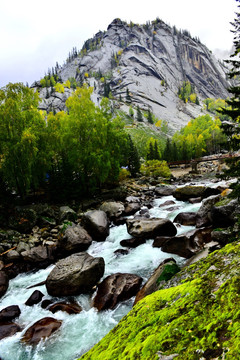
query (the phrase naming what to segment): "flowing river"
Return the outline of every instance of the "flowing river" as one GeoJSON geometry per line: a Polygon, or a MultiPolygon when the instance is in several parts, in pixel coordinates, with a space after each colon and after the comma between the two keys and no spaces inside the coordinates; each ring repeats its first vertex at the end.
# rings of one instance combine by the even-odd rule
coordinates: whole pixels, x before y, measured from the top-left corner
{"type": "MultiPolygon", "coordinates": [[[[43,308],[38,304],[31,307],[23,305],[36,288],[46,295],[44,299],[50,298],[46,290],[45,286],[39,286],[33,289],[25,289],[29,286],[45,280],[53,267],[53,265],[46,269],[30,273],[22,274],[10,281],[9,289],[0,302],[0,310],[11,305],[18,305],[21,311],[21,315],[17,321],[24,330],[11,337],[6,338],[0,341],[0,356],[1,360],[74,360],[78,358],[95,344],[119,322],[122,317],[130,311],[133,303],[133,299],[119,304],[116,309],[100,312],[91,307],[91,298],[87,295],[81,295],[74,298],[82,307],[83,311],[79,314],[69,315],[61,310],[54,314],[43,308]],[[49,338],[41,342],[35,347],[25,345],[19,341],[27,326],[27,328],[38,320],[46,316],[50,316],[63,321],[60,329],[49,338]]],[[[162,252],[159,248],[153,248],[152,245],[153,240],[149,240],[144,244],[130,250],[127,255],[115,255],[114,251],[121,248],[120,241],[131,237],[127,232],[126,225],[112,226],[109,235],[105,242],[93,242],[88,251],[89,254],[96,257],[102,256],[105,261],[105,272],[104,277],[117,272],[126,273],[133,273],[141,276],[145,282],[157,266],[166,258],[173,257],[180,266],[186,260],[178,256],[162,252]]],[[[197,211],[201,204],[191,204],[187,202],[178,201],[171,196],[166,196],[154,200],[154,207],[149,210],[150,217],[166,217],[173,220],[178,213],[184,211],[197,211]],[[167,211],[168,206],[158,207],[168,200],[174,200],[175,206],[179,208],[174,211],[167,211]]],[[[177,228],[179,234],[194,228],[187,226],[182,226],[177,228]]],[[[56,301],[64,300],[64,298],[55,298],[56,301]]]]}

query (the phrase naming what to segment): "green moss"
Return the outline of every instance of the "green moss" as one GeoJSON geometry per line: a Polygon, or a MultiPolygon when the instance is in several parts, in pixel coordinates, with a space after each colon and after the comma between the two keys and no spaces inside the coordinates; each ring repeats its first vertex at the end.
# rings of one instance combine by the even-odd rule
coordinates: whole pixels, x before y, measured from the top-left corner
{"type": "Polygon", "coordinates": [[[158,284],[162,281],[167,281],[171,279],[174,275],[180,271],[180,269],[177,264],[167,264],[166,266],[165,264],[163,271],[160,276],[157,280],[157,284],[158,284]]]}
{"type": "Polygon", "coordinates": [[[217,207],[224,206],[228,204],[232,201],[232,199],[228,197],[224,198],[218,202],[213,206],[217,207]]]}
{"type": "Polygon", "coordinates": [[[177,360],[191,360],[205,358],[221,358],[223,353],[226,360],[239,359],[240,349],[239,337],[240,333],[240,273],[239,269],[240,261],[239,257],[240,249],[240,243],[228,244],[224,249],[213,253],[206,259],[202,260],[178,273],[170,282],[177,283],[177,285],[157,291],[136,304],[130,313],[122,319],[118,325],[87,353],[80,359],[104,360],[125,359],[144,359],[149,360],[159,359],[157,352],[160,351],[167,355],[179,353],[177,360]]]}

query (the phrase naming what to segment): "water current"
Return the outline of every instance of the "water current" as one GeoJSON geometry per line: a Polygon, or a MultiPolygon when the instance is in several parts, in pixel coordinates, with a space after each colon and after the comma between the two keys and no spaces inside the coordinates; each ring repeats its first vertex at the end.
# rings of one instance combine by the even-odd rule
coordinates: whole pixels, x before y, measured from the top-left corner
{"type": "MultiPolygon", "coordinates": [[[[25,302],[36,288],[46,295],[44,299],[50,298],[44,285],[31,289],[27,289],[28,286],[38,283],[46,279],[53,266],[53,265],[46,269],[20,275],[10,281],[9,288],[6,295],[0,300],[0,310],[11,305],[18,305],[21,311],[21,315],[17,321],[24,330],[11,337],[1,340],[0,345],[0,358],[3,360],[75,360],[88,350],[116,325],[124,315],[128,313],[132,307],[133,299],[120,304],[113,310],[104,311],[98,313],[95,309],[91,307],[91,298],[87,295],[80,295],[74,299],[82,306],[83,310],[80,314],[68,315],[67,313],[60,311],[54,314],[43,308],[38,304],[31,307],[24,305],[25,302]],[[38,320],[46,316],[50,316],[63,321],[60,329],[49,338],[39,343],[36,347],[28,346],[21,344],[20,339],[26,329],[38,320]]],[[[173,256],[180,266],[185,260],[175,255],[162,252],[159,248],[153,248],[152,245],[153,240],[149,240],[144,244],[130,250],[127,255],[115,255],[114,251],[121,248],[120,241],[131,237],[127,232],[126,225],[111,226],[110,233],[105,242],[93,242],[87,252],[96,257],[102,256],[105,261],[105,272],[104,277],[117,272],[126,273],[133,273],[141,276],[145,282],[157,266],[165,259],[173,256]]],[[[154,207],[149,210],[151,217],[155,217],[168,218],[172,221],[178,213],[184,211],[197,211],[201,204],[191,204],[187,202],[178,201],[171,196],[166,196],[154,200],[154,207]],[[178,209],[174,211],[167,211],[168,206],[158,207],[168,200],[174,200],[178,209]]],[[[194,228],[187,226],[182,226],[177,228],[179,234],[194,228]]],[[[65,300],[56,297],[56,301],[65,300]]]]}

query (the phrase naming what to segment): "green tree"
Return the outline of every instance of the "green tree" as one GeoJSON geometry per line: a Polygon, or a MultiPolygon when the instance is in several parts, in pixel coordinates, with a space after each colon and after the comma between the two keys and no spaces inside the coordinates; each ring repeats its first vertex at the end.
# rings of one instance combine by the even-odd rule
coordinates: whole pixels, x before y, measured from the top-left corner
{"type": "Polygon", "coordinates": [[[142,113],[138,105],[137,107],[137,121],[142,122],[143,122],[143,118],[142,113]]]}
{"type": "Polygon", "coordinates": [[[131,103],[132,101],[129,90],[127,87],[126,92],[126,102],[131,103]]]}
{"type": "Polygon", "coordinates": [[[47,166],[46,143],[46,125],[43,114],[38,110],[39,98],[38,93],[20,83],[13,84],[9,83],[6,87],[0,90],[0,154],[1,164],[0,171],[4,180],[8,183],[9,187],[16,191],[21,197],[25,197],[29,190],[36,189],[44,178],[47,166]]]}
{"type": "MultiPolygon", "coordinates": [[[[229,88],[229,90],[232,95],[232,97],[225,102],[229,105],[229,108],[223,108],[221,111],[222,114],[227,115],[231,118],[231,124],[227,124],[226,128],[231,128],[230,137],[230,141],[232,145],[233,150],[239,150],[240,144],[240,85],[234,85],[229,88]]],[[[239,58],[240,50],[240,12],[238,11],[234,20],[232,24],[234,28],[233,32],[234,34],[234,51],[232,55],[231,55],[233,59],[226,61],[230,64],[231,68],[229,75],[230,78],[239,78],[240,72],[240,62],[239,58]]],[[[225,173],[226,176],[232,176],[237,177],[238,180],[235,186],[233,194],[238,196],[240,199],[240,162],[239,158],[234,158],[229,161],[229,169],[225,173]]],[[[235,0],[239,3],[240,3],[240,0],[235,0]]],[[[238,9],[240,6],[238,3],[238,9]]]]}
{"type": "Polygon", "coordinates": [[[128,135],[129,143],[128,162],[128,168],[131,174],[131,176],[135,177],[139,172],[140,170],[140,158],[136,147],[134,144],[130,135],[128,135]]]}
{"type": "Polygon", "coordinates": [[[117,180],[121,164],[124,158],[127,140],[127,136],[123,128],[123,124],[119,118],[112,118],[110,104],[108,98],[103,98],[99,109],[92,101],[90,97],[93,89],[85,87],[83,88],[77,88],[73,95],[67,99],[66,104],[69,113],[62,117],[61,132],[62,149],[65,153],[64,157],[72,179],[80,188],[82,193],[89,193],[93,192],[97,189],[101,189],[102,185],[109,181],[111,182],[117,180]]]}
{"type": "Polygon", "coordinates": [[[150,124],[153,124],[154,123],[152,114],[149,108],[147,114],[147,119],[150,124]]]}

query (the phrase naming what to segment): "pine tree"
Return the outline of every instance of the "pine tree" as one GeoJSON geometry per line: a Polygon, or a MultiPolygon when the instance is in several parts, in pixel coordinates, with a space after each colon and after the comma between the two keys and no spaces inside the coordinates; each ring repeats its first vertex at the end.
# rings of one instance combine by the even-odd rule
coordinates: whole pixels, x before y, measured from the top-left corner
{"type": "Polygon", "coordinates": [[[154,147],[154,159],[156,160],[160,160],[160,155],[158,147],[157,140],[155,140],[154,147]]]}
{"type": "Polygon", "coordinates": [[[140,170],[140,160],[139,156],[138,151],[132,140],[130,134],[129,137],[129,151],[128,166],[131,176],[135,177],[140,170]]]}
{"type": "Polygon", "coordinates": [[[149,160],[154,160],[154,152],[153,143],[151,142],[150,141],[149,146],[147,153],[146,159],[149,160]]]}
{"type": "Polygon", "coordinates": [[[138,105],[137,108],[137,121],[142,122],[143,122],[143,117],[140,109],[138,105]]]}
{"type": "Polygon", "coordinates": [[[126,100],[129,104],[130,103],[132,102],[131,98],[128,87],[126,90],[126,100]]]}
{"type": "MultiPolygon", "coordinates": [[[[230,123],[225,121],[225,132],[228,136],[233,150],[239,149],[240,143],[240,85],[233,85],[228,90],[233,96],[225,102],[229,105],[228,109],[222,107],[221,113],[229,116],[232,120],[230,123]]],[[[239,58],[240,50],[240,12],[238,11],[234,20],[232,24],[235,29],[231,31],[234,33],[234,53],[230,56],[235,59],[225,61],[231,65],[231,69],[229,75],[229,79],[239,77],[240,73],[240,62],[239,58]]],[[[240,162],[239,158],[234,158],[229,161],[229,169],[225,173],[226,176],[236,176],[238,180],[235,186],[233,194],[238,196],[239,199],[240,195],[240,162]]],[[[240,3],[240,0],[235,0],[239,3],[240,3]]],[[[240,8],[240,5],[237,6],[240,8]]],[[[224,123],[223,128],[224,130],[224,123]]]]}
{"type": "Polygon", "coordinates": [[[154,123],[153,120],[152,114],[149,108],[147,114],[147,119],[150,124],[153,124],[154,123]]]}

